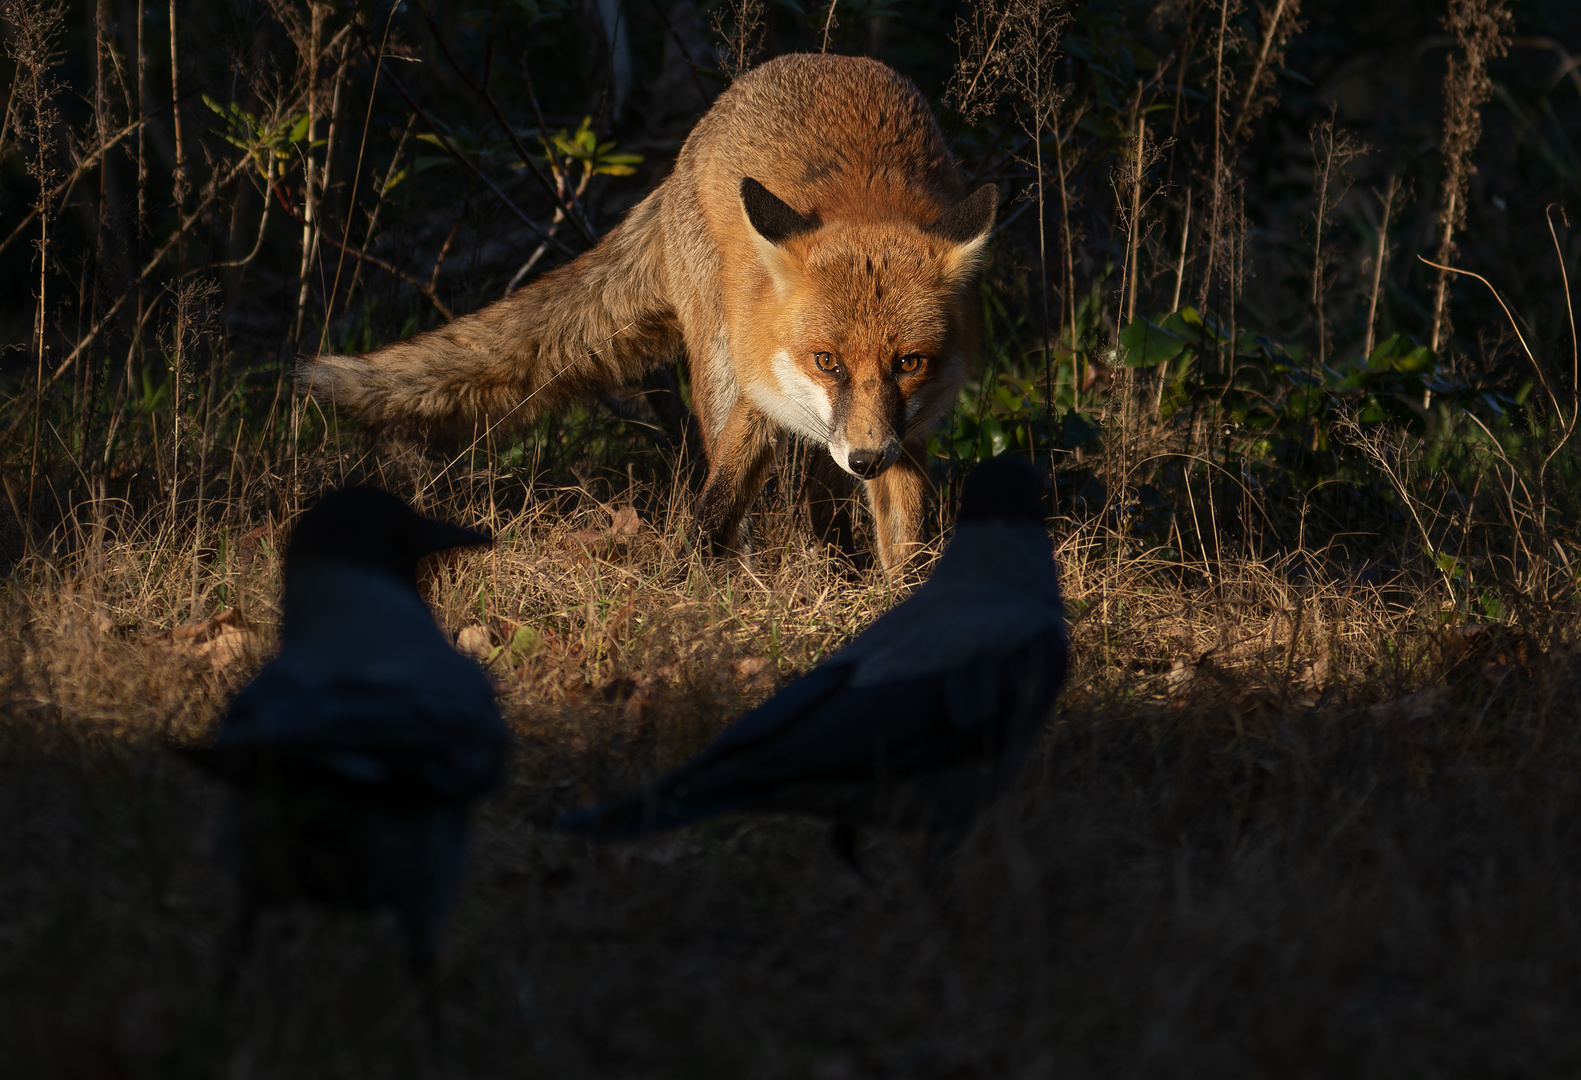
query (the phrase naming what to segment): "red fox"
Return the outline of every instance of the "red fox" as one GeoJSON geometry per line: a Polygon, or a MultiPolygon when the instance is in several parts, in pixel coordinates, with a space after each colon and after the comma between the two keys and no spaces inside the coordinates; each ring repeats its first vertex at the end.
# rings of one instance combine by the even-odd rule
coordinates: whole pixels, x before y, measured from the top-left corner
{"type": "Polygon", "coordinates": [[[765,480],[776,437],[788,431],[824,445],[840,469],[865,483],[880,561],[887,570],[904,566],[924,541],[929,485],[922,458],[925,436],[952,409],[978,345],[974,292],[980,258],[994,220],[998,194],[991,183],[968,193],[925,100],[909,80],[873,59],[794,54],[770,61],[739,78],[702,118],[683,146],[673,172],[594,248],[509,297],[439,328],[359,357],[325,356],[303,364],[298,383],[339,414],[383,430],[410,433],[530,420],[582,397],[630,384],[683,351],[709,469],[697,510],[697,529],[714,554],[749,551],[748,513],[765,480]]]}

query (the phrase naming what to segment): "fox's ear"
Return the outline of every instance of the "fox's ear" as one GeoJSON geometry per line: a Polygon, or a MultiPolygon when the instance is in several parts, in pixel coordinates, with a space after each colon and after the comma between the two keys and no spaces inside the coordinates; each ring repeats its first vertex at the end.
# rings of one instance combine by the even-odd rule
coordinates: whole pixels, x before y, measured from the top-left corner
{"type": "Polygon", "coordinates": [[[744,177],[740,187],[741,198],[749,221],[755,231],[768,242],[777,246],[798,235],[815,229],[815,223],[802,216],[753,178],[744,177]]]}
{"type": "Polygon", "coordinates": [[[789,240],[816,229],[816,223],[801,215],[754,179],[747,177],[742,180],[740,189],[743,206],[753,233],[751,237],[762,265],[767,271],[782,298],[794,290],[799,276],[799,260],[782,246],[789,240]]]}
{"type": "Polygon", "coordinates": [[[961,276],[974,270],[989,237],[995,220],[997,204],[997,188],[991,183],[981,186],[964,199],[948,209],[924,230],[956,245],[956,249],[948,258],[948,271],[952,277],[961,276]]]}

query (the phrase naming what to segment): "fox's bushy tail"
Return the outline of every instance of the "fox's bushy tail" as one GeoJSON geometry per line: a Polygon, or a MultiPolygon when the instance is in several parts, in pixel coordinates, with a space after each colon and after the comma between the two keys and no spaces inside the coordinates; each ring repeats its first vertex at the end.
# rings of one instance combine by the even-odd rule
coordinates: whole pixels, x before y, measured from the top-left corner
{"type": "Polygon", "coordinates": [[[297,385],[338,415],[394,435],[445,430],[461,435],[488,425],[525,423],[579,399],[628,384],[678,353],[681,333],[663,285],[662,187],[644,201],[593,249],[513,295],[431,331],[360,356],[324,356],[303,361],[296,372],[297,385]]]}

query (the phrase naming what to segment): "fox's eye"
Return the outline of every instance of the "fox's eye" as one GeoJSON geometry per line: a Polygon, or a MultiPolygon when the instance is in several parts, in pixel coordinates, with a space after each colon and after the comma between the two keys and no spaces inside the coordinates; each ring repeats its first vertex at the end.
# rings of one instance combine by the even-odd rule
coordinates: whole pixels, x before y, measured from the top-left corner
{"type": "Polygon", "coordinates": [[[919,368],[924,358],[917,354],[911,354],[900,358],[897,363],[897,368],[899,372],[908,374],[916,372],[919,368]]]}
{"type": "Polygon", "coordinates": [[[814,357],[816,365],[822,371],[831,373],[835,372],[839,369],[840,365],[831,353],[825,352],[817,352],[814,357]]]}

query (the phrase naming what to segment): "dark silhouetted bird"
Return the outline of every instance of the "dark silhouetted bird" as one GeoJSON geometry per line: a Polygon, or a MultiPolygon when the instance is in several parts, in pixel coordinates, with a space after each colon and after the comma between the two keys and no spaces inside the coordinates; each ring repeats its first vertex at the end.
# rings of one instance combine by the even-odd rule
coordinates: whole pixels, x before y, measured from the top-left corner
{"type": "Polygon", "coordinates": [[[608,803],[568,813],[555,824],[558,831],[607,838],[636,836],[732,811],[800,810],[834,819],[836,846],[851,860],[852,828],[870,823],[922,829],[932,834],[935,855],[954,845],[978,812],[1016,772],[1051,713],[1066,671],[1067,641],[1058,578],[1042,510],[1043,474],[1024,461],[998,457],[981,465],[967,478],[952,542],[925,584],[823,664],[735,722],[698,756],[652,784],[608,803]]]}
{"type": "Polygon", "coordinates": [[[452,647],[418,593],[415,568],[424,556],[451,548],[490,544],[487,534],[419,515],[389,492],[350,487],[330,494],[302,516],[290,536],[285,559],[282,651],[235,697],[213,747],[189,753],[234,789],[231,823],[221,849],[239,884],[243,906],[237,942],[244,947],[259,909],[303,901],[339,908],[394,910],[407,934],[413,971],[431,988],[445,922],[456,898],[466,859],[472,803],[502,781],[509,738],[484,672],[452,647]]]}

